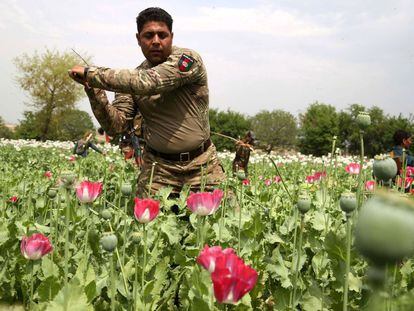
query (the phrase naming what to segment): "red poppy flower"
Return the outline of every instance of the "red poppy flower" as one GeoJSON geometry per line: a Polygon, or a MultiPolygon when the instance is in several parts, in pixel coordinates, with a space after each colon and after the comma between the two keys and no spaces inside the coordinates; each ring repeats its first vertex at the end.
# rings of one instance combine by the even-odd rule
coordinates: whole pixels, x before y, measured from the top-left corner
{"type": "Polygon", "coordinates": [[[266,186],[270,186],[272,184],[272,180],[270,179],[266,179],[264,182],[264,183],[266,186]]]}
{"type": "Polygon", "coordinates": [[[275,176],[273,179],[274,182],[277,183],[281,182],[281,177],[279,176],[275,176]]]}
{"type": "Polygon", "coordinates": [[[53,250],[53,246],[52,245],[47,237],[40,233],[36,233],[29,237],[24,236],[21,242],[20,247],[22,255],[27,259],[32,260],[37,260],[39,259],[53,250]]]}
{"type": "Polygon", "coordinates": [[[215,263],[215,269],[211,276],[213,282],[214,294],[217,300],[221,303],[228,303],[235,304],[247,293],[254,288],[257,281],[258,275],[254,269],[244,264],[243,260],[233,253],[230,253],[223,256],[217,257],[215,263]]]}
{"type": "Polygon", "coordinates": [[[100,194],[102,190],[102,184],[101,182],[97,182],[83,181],[76,188],[76,194],[81,203],[90,203],[94,201],[100,194]]]}
{"type": "Polygon", "coordinates": [[[18,200],[19,200],[17,196],[14,196],[10,197],[8,201],[14,204],[18,202],[18,200]]]}
{"type": "Polygon", "coordinates": [[[156,218],[159,213],[160,210],[159,205],[159,201],[148,198],[141,199],[139,198],[134,198],[135,202],[134,213],[136,219],[141,223],[147,223],[151,221],[156,218]]]}
{"type": "Polygon", "coordinates": [[[220,257],[224,256],[231,253],[235,254],[234,250],[231,248],[227,248],[223,250],[222,250],[221,246],[216,246],[210,247],[206,245],[197,258],[197,263],[198,263],[211,273],[214,272],[216,265],[217,258],[220,257]]]}
{"type": "Polygon", "coordinates": [[[307,183],[313,183],[315,182],[315,178],[314,175],[308,175],[310,176],[306,176],[305,181],[307,183]]]}
{"type": "Polygon", "coordinates": [[[52,175],[51,171],[47,171],[44,173],[44,177],[49,178],[49,180],[52,176],[52,175]]]}
{"type": "Polygon", "coordinates": [[[216,189],[212,192],[206,192],[194,193],[190,194],[187,200],[187,207],[194,213],[201,216],[205,216],[213,214],[218,208],[220,204],[221,200],[223,196],[223,191],[219,189],[216,189]]]}

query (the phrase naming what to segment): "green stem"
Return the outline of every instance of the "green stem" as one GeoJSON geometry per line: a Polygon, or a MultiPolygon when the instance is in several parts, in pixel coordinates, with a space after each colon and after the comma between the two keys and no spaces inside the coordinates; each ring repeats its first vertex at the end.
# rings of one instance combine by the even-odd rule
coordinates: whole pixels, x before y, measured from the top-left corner
{"type": "Polygon", "coordinates": [[[239,257],[241,254],[241,222],[242,216],[243,198],[243,184],[241,184],[240,192],[240,196],[239,213],[238,231],[238,251],[239,257]]]}
{"type": "Polygon", "coordinates": [[[66,194],[65,201],[66,212],[65,215],[65,246],[64,257],[65,261],[64,268],[64,276],[65,274],[64,281],[65,292],[64,297],[64,310],[66,311],[68,308],[68,271],[69,249],[69,228],[70,206],[70,200],[69,191],[66,187],[65,192],[65,196],[66,194]]]}
{"type": "Polygon", "coordinates": [[[350,263],[350,259],[351,239],[351,226],[350,222],[351,217],[348,213],[346,216],[346,230],[347,242],[346,263],[346,267],[344,279],[344,284],[343,307],[343,311],[346,311],[348,308],[348,299],[349,283],[350,263]]]}
{"type": "Polygon", "coordinates": [[[292,307],[291,305],[292,310],[295,308],[296,304],[296,298],[297,284],[299,269],[300,259],[302,243],[302,239],[304,226],[304,215],[301,215],[301,223],[299,237],[299,241],[297,249],[296,264],[295,272],[294,277],[293,288],[292,307]]]}
{"type": "MultiPolygon", "coordinates": [[[[115,253],[116,251],[117,260],[121,270],[121,272],[123,279],[125,291],[129,296],[129,292],[127,283],[125,275],[124,270],[119,253],[118,249],[116,246],[115,253]]],[[[110,222],[108,221],[109,226],[111,234],[112,233],[114,232],[110,222]]]]}
{"type": "Polygon", "coordinates": [[[31,275],[30,288],[30,296],[29,309],[31,310],[33,307],[34,302],[33,299],[34,281],[34,264],[33,260],[30,260],[31,275]]]}
{"type": "Polygon", "coordinates": [[[292,196],[291,196],[289,191],[284,181],[284,179],[283,179],[277,166],[273,159],[269,157],[269,159],[272,163],[277,173],[281,180],[283,186],[285,190],[289,197],[292,204],[294,203],[293,200],[292,196]]]}
{"type": "Polygon", "coordinates": [[[110,280],[111,288],[111,311],[114,311],[115,309],[115,287],[115,281],[116,283],[114,267],[113,253],[111,253],[110,256],[110,268],[111,282],[110,280]]]}
{"type": "Polygon", "coordinates": [[[357,197],[357,210],[359,211],[360,208],[362,204],[362,186],[363,182],[362,178],[363,174],[364,153],[364,147],[363,132],[361,129],[360,134],[360,146],[361,150],[360,157],[360,168],[358,178],[357,197]]]}
{"type": "MultiPolygon", "coordinates": [[[[144,222],[143,227],[143,238],[144,244],[143,257],[143,261],[141,279],[141,288],[142,294],[144,293],[145,277],[146,258],[147,254],[147,236],[146,225],[144,222]]],[[[144,302],[144,299],[143,300],[144,302]]]]}
{"type": "Polygon", "coordinates": [[[125,264],[125,258],[127,235],[127,223],[128,219],[127,212],[128,199],[129,198],[125,197],[124,208],[124,223],[123,240],[122,258],[122,262],[124,266],[125,264]]]}
{"type": "Polygon", "coordinates": [[[135,272],[134,289],[134,311],[137,311],[137,296],[138,278],[138,259],[137,261],[138,255],[138,245],[136,242],[135,247],[135,272]]]}

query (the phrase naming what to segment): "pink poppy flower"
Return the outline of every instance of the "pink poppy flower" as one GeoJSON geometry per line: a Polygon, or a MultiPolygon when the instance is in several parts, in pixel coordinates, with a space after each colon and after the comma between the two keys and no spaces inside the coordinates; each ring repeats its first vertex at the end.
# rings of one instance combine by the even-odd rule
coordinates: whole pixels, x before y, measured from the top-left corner
{"type": "Polygon", "coordinates": [[[270,186],[272,184],[272,180],[270,179],[266,179],[264,182],[264,183],[266,186],[270,186]]]}
{"type": "Polygon", "coordinates": [[[365,190],[370,191],[374,191],[375,187],[375,181],[371,180],[372,181],[366,181],[365,186],[365,190]]]}
{"type": "MultiPolygon", "coordinates": [[[[414,167],[408,166],[406,168],[406,176],[410,177],[414,176],[414,167]]],[[[402,169],[401,171],[401,177],[403,174],[402,169]]]]}
{"type": "Polygon", "coordinates": [[[243,260],[233,253],[230,253],[225,255],[217,257],[215,263],[215,268],[211,275],[211,278],[213,282],[214,294],[219,303],[226,303],[235,304],[247,293],[254,288],[257,281],[258,275],[254,269],[244,264],[243,260]]]}
{"type": "MultiPolygon", "coordinates": [[[[414,180],[414,178],[412,177],[406,177],[405,180],[404,184],[405,188],[405,189],[409,188],[414,180]]],[[[399,187],[402,187],[402,183],[403,179],[399,176],[396,178],[396,182],[399,187]]]]}
{"type": "Polygon", "coordinates": [[[360,165],[357,163],[352,163],[348,164],[345,168],[346,172],[348,172],[350,174],[359,174],[360,170],[360,165]]]}
{"type": "Polygon", "coordinates": [[[210,247],[206,245],[197,258],[197,263],[198,263],[211,273],[214,272],[216,265],[216,261],[218,257],[221,257],[231,253],[235,254],[234,250],[231,248],[227,248],[223,250],[222,250],[221,246],[216,246],[210,247]]]}
{"type": "Polygon", "coordinates": [[[32,260],[37,260],[39,259],[53,250],[53,246],[52,245],[47,237],[40,233],[36,233],[29,237],[24,236],[21,242],[20,247],[22,255],[27,259],[32,260]]]}
{"type": "Polygon", "coordinates": [[[220,204],[221,200],[223,196],[223,191],[219,189],[215,189],[212,193],[209,192],[191,193],[187,199],[187,207],[194,213],[201,216],[205,216],[213,214],[218,208],[220,204]]]}
{"type": "Polygon", "coordinates": [[[47,171],[44,173],[44,177],[48,178],[49,180],[52,176],[52,175],[51,171],[47,171]]]}
{"type": "Polygon", "coordinates": [[[263,180],[263,176],[261,175],[259,175],[258,178],[259,180],[263,180]]]}
{"type": "Polygon", "coordinates": [[[279,176],[275,176],[273,179],[274,183],[278,183],[281,182],[281,177],[279,176]]]}
{"type": "Polygon", "coordinates": [[[94,201],[100,194],[102,190],[102,184],[101,182],[97,182],[83,181],[76,188],[76,194],[80,202],[85,203],[90,203],[94,201]]]}
{"type": "Polygon", "coordinates": [[[139,199],[141,198],[135,198],[134,201],[135,201],[134,214],[136,219],[141,223],[148,223],[156,218],[160,212],[159,201],[149,198],[139,199]]]}
{"type": "Polygon", "coordinates": [[[69,159],[67,159],[71,162],[74,162],[76,160],[76,156],[74,155],[69,156],[69,159]]]}
{"type": "Polygon", "coordinates": [[[250,184],[250,180],[249,179],[245,179],[242,181],[242,185],[247,186],[251,185],[250,184]]]}

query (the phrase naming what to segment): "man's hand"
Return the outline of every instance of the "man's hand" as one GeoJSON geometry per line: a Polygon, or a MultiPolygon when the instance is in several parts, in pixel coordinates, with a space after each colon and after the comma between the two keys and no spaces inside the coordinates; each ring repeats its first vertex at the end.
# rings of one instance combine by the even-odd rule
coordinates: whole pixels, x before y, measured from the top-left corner
{"type": "Polygon", "coordinates": [[[88,87],[87,83],[86,82],[86,77],[84,76],[85,70],[85,66],[75,65],[72,69],[68,70],[68,73],[71,78],[77,82],[88,87]]]}

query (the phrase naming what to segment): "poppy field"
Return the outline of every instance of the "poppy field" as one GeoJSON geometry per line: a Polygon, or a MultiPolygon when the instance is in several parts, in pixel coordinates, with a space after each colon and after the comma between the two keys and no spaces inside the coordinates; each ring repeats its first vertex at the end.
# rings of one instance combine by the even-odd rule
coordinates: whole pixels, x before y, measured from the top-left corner
{"type": "Polygon", "coordinates": [[[165,188],[150,198],[136,198],[135,193],[138,170],[133,162],[125,162],[117,147],[105,146],[106,156],[92,152],[85,158],[71,156],[71,143],[16,141],[1,140],[0,145],[0,306],[12,305],[31,310],[362,310],[412,310],[414,298],[414,262],[414,214],[412,184],[413,169],[408,166],[392,184],[388,172],[395,164],[388,158],[345,157],[336,149],[334,138],[331,155],[319,158],[300,154],[289,155],[253,153],[249,164],[249,176],[240,173],[233,176],[231,170],[232,153],[219,154],[228,179],[214,191],[194,193],[187,186],[176,199],[170,196],[171,189],[165,188]]]}

